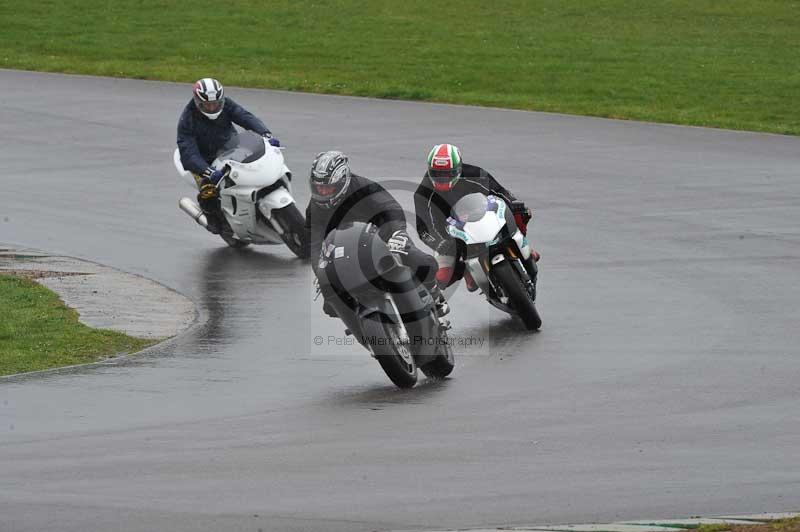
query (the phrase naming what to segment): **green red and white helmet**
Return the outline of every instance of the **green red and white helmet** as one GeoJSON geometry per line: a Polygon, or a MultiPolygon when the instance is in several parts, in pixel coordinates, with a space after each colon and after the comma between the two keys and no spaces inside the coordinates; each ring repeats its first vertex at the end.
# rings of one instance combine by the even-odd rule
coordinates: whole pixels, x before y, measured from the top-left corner
{"type": "Polygon", "coordinates": [[[222,111],[225,102],[224,89],[217,79],[209,78],[202,78],[195,83],[193,87],[193,99],[196,106],[201,113],[212,120],[218,118],[222,111]]]}
{"type": "Polygon", "coordinates": [[[450,191],[461,177],[462,171],[462,160],[459,148],[450,144],[437,144],[429,153],[427,163],[428,168],[427,175],[433,185],[435,190],[441,192],[450,191]]]}

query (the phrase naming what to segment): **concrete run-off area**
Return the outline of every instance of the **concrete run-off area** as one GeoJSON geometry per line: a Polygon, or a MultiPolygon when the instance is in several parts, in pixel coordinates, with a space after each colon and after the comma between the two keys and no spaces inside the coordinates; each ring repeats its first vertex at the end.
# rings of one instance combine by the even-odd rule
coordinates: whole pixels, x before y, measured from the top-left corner
{"type": "Polygon", "coordinates": [[[58,294],[65,304],[78,312],[80,322],[94,328],[115,330],[137,338],[154,339],[164,339],[175,336],[194,322],[197,314],[192,301],[160,284],[142,277],[90,262],[65,256],[56,256],[33,250],[19,250],[0,247],[0,273],[10,273],[32,279],[58,294]]]}

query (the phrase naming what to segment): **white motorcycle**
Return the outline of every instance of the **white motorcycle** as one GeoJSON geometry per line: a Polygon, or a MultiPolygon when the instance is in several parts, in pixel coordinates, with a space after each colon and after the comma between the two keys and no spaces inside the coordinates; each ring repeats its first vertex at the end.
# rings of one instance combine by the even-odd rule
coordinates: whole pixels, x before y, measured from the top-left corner
{"type": "MultiPolygon", "coordinates": [[[[285,164],[281,149],[271,146],[266,139],[250,131],[240,133],[225,146],[211,165],[215,170],[224,170],[224,175],[217,184],[224,218],[220,236],[231,247],[242,248],[252,244],[285,244],[300,258],[307,257],[307,247],[304,217],[298,209],[291,192],[291,172],[285,164]]],[[[197,203],[190,198],[184,197],[179,202],[179,207],[204,228],[208,226],[208,220],[197,203]]],[[[183,168],[180,158],[179,150],[175,149],[173,160],[178,173],[196,188],[196,183],[192,174],[183,168]]]]}
{"type": "Polygon", "coordinates": [[[520,317],[528,330],[537,330],[541,325],[541,319],[535,306],[535,287],[532,277],[536,275],[536,271],[528,271],[524,261],[530,257],[530,248],[524,236],[518,228],[511,213],[505,202],[496,196],[473,193],[463,197],[452,207],[452,215],[447,218],[447,232],[459,242],[465,263],[466,272],[493,306],[510,314],[520,317]]]}

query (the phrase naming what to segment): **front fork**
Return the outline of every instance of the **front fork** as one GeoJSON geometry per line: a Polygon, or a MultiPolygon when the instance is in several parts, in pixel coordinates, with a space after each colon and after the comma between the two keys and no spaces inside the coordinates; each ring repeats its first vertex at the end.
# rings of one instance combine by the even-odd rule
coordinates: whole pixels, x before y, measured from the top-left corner
{"type": "Polygon", "coordinates": [[[279,235],[283,236],[285,230],[273,214],[273,212],[281,209],[295,202],[287,183],[285,186],[278,187],[262,198],[257,203],[257,208],[268,223],[279,235]]]}
{"type": "Polygon", "coordinates": [[[515,265],[519,271],[520,264],[523,267],[533,287],[533,293],[535,299],[535,290],[538,273],[538,267],[535,261],[531,259],[532,253],[527,237],[518,229],[511,238],[516,245],[507,244],[505,252],[506,256],[510,258],[518,258],[515,265]]]}
{"type": "Polygon", "coordinates": [[[492,291],[496,293],[494,285],[490,280],[491,276],[491,268],[495,265],[506,260],[515,268],[526,286],[532,299],[536,300],[536,286],[538,274],[538,265],[532,260],[530,249],[525,239],[519,239],[515,238],[520,232],[512,239],[514,243],[506,241],[505,245],[494,248],[488,253],[479,258],[468,261],[468,267],[477,283],[488,293],[486,288],[491,287],[492,291]],[[520,240],[524,243],[524,247],[519,247],[520,240]]]}

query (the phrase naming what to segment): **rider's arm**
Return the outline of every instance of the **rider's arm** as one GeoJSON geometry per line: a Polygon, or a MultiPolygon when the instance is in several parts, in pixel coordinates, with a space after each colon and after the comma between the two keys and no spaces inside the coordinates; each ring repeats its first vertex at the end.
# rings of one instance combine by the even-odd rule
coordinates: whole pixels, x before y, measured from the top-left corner
{"type": "Polygon", "coordinates": [[[262,121],[230,98],[226,98],[225,107],[229,110],[231,119],[234,123],[248,130],[253,131],[261,135],[271,133],[270,131],[262,121]]]}
{"type": "Polygon", "coordinates": [[[400,205],[396,200],[383,186],[376,182],[363,178],[367,185],[361,187],[356,194],[362,196],[367,204],[367,208],[372,216],[370,221],[378,227],[381,238],[386,241],[397,231],[406,231],[407,228],[406,223],[405,213],[400,205]]]}
{"type": "Polygon", "coordinates": [[[208,168],[208,164],[201,154],[193,133],[191,112],[184,111],[179,120],[177,130],[177,143],[179,150],[181,162],[185,169],[195,174],[200,175],[208,168]]]}
{"type": "Polygon", "coordinates": [[[420,185],[417,189],[414,195],[415,214],[416,222],[416,229],[420,238],[426,245],[432,249],[436,248],[439,239],[435,236],[433,216],[429,204],[433,192],[430,188],[420,185]]]}
{"type": "Polygon", "coordinates": [[[503,187],[485,170],[481,170],[481,178],[486,181],[486,186],[492,190],[494,194],[503,197],[510,208],[518,227],[522,231],[523,235],[527,234],[527,225],[532,216],[531,210],[527,207],[523,201],[519,201],[512,193],[503,187]]]}
{"type": "Polygon", "coordinates": [[[481,170],[481,178],[484,182],[484,186],[490,190],[491,190],[494,195],[501,196],[509,205],[517,199],[510,191],[501,185],[499,183],[491,174],[484,170],[481,170]]]}
{"type": "Polygon", "coordinates": [[[444,199],[429,188],[421,184],[415,195],[415,206],[417,231],[422,241],[429,247],[435,250],[444,242],[451,239],[447,232],[447,218],[450,213],[450,208],[444,199]]]}
{"type": "Polygon", "coordinates": [[[324,236],[325,226],[319,222],[321,221],[319,214],[312,209],[312,204],[309,202],[305,216],[305,228],[308,245],[308,257],[311,262],[312,269],[316,273],[318,266],[320,252],[324,236]]]}
{"type": "Polygon", "coordinates": [[[381,215],[373,221],[379,228],[379,234],[384,241],[388,241],[396,232],[401,231],[407,234],[407,228],[404,213],[395,211],[389,211],[381,215]]]}

